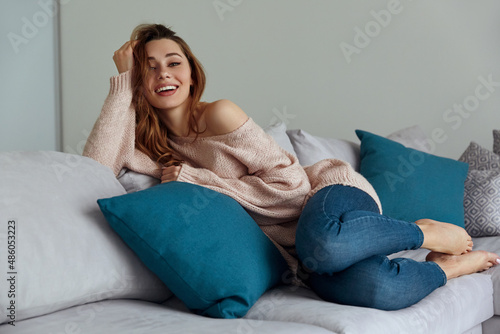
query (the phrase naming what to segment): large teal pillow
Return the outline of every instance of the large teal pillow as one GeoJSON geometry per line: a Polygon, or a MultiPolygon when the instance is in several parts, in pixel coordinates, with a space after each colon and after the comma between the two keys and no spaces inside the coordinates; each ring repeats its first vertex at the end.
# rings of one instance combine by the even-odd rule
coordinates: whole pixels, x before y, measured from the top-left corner
{"type": "Polygon", "coordinates": [[[468,164],[447,158],[437,156],[406,147],[389,139],[364,131],[356,130],[356,134],[361,141],[360,155],[361,157],[360,172],[372,185],[380,198],[384,214],[393,218],[408,221],[415,221],[422,218],[428,218],[455,224],[464,228],[464,184],[468,170],[468,164]]]}
{"type": "Polygon", "coordinates": [[[244,316],[254,303],[265,291],[279,283],[283,272],[287,269],[286,262],[277,249],[243,208],[232,198],[203,187],[183,182],[171,182],[162,184],[137,192],[110,198],[97,200],[99,205],[110,225],[142,260],[188,308],[199,314],[220,318],[235,318],[244,316]]]}

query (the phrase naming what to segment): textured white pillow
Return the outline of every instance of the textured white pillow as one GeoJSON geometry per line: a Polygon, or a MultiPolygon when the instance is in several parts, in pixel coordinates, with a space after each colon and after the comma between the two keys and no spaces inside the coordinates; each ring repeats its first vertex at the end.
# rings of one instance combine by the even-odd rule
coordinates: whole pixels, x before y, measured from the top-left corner
{"type": "Polygon", "coordinates": [[[277,123],[264,128],[264,131],[269,135],[284,149],[290,153],[294,154],[295,155],[294,147],[293,147],[289,137],[288,137],[286,132],[287,128],[286,129],[286,124],[282,122],[277,123]]]}
{"type": "Polygon", "coordinates": [[[130,193],[146,189],[151,187],[160,183],[160,180],[154,177],[148,175],[135,172],[126,168],[123,168],[117,177],[118,180],[128,193],[130,193]]]}
{"type": "Polygon", "coordinates": [[[0,281],[0,322],[8,321],[6,305],[15,304],[16,321],[45,314],[76,305],[107,299],[124,298],[141,299],[160,302],[170,297],[171,293],[161,281],[141,263],[137,257],[108,225],[96,202],[100,198],[122,195],[125,191],[108,167],[103,166],[89,158],[57,152],[0,152],[0,172],[0,257],[3,261],[2,270],[3,277],[0,281]],[[12,268],[7,268],[7,240],[13,244],[12,248],[15,257],[12,268]],[[12,271],[15,283],[15,296],[5,294],[11,287],[4,275],[12,271]],[[15,227],[8,230],[7,225],[11,221],[10,225],[15,227]]]}
{"type": "Polygon", "coordinates": [[[407,147],[422,151],[426,153],[433,153],[429,149],[425,144],[428,138],[427,136],[420,126],[417,125],[405,128],[390,134],[386,138],[397,142],[407,147]]]}
{"type": "Polygon", "coordinates": [[[288,130],[287,133],[295,151],[299,159],[300,164],[304,166],[312,165],[321,160],[331,158],[342,160],[348,162],[355,170],[359,170],[359,160],[360,148],[359,144],[345,140],[344,140],[314,136],[303,130],[288,130]]]}
{"type": "MultiPolygon", "coordinates": [[[[333,138],[325,138],[312,135],[303,130],[288,130],[287,133],[289,137],[300,163],[304,166],[311,165],[321,160],[331,158],[342,160],[348,162],[357,171],[359,171],[360,157],[360,145],[351,141],[333,138]]],[[[421,128],[417,125],[394,132],[387,136],[387,138],[402,144],[407,147],[430,153],[428,149],[424,144],[427,139],[427,137],[421,128]]]]}

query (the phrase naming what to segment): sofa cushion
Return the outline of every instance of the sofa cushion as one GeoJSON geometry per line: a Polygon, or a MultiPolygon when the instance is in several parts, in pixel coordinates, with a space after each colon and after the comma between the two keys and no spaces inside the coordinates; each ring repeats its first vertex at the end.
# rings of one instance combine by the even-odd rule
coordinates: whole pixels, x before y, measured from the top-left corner
{"type": "Polygon", "coordinates": [[[446,285],[435,290],[421,301],[409,307],[394,311],[386,311],[362,307],[344,305],[323,301],[309,289],[294,287],[281,287],[267,292],[252,308],[245,317],[257,321],[289,321],[322,327],[336,333],[355,333],[384,334],[390,333],[405,334],[426,334],[430,333],[449,334],[466,333],[493,315],[492,284],[489,276],[481,274],[473,274],[449,280],[446,285]]]}
{"type": "Polygon", "coordinates": [[[192,184],[175,181],[158,185],[135,193],[99,200],[98,202],[110,225],[137,254],[146,265],[193,311],[200,314],[221,318],[235,318],[243,316],[254,303],[266,290],[280,282],[281,275],[287,268],[286,262],[277,249],[243,208],[234,199],[204,187],[192,184]]]}
{"type": "Polygon", "coordinates": [[[350,163],[354,169],[358,169],[359,165],[359,145],[350,141],[331,138],[325,138],[317,136],[314,136],[303,130],[287,130],[287,133],[292,143],[294,149],[299,159],[300,164],[304,166],[312,165],[321,160],[331,158],[342,160],[350,163]]]}
{"type": "Polygon", "coordinates": [[[424,152],[428,153],[432,153],[429,148],[429,145],[426,145],[428,138],[427,136],[421,127],[417,125],[415,125],[397,131],[390,134],[385,138],[392,140],[401,144],[406,147],[415,149],[424,152]]]}
{"type": "Polygon", "coordinates": [[[134,171],[127,168],[123,168],[117,177],[118,180],[128,193],[134,192],[146,189],[151,187],[160,183],[160,179],[144,174],[139,173],[134,171]]]}
{"type": "Polygon", "coordinates": [[[269,334],[335,334],[330,331],[320,327],[290,322],[266,321],[242,319],[213,319],[200,316],[188,311],[182,303],[176,297],[169,299],[164,305],[149,302],[134,300],[110,300],[73,307],[40,317],[20,321],[14,327],[7,324],[0,325],[0,333],[5,334],[136,334],[140,333],[155,334],[269,334]]]}
{"type": "MultiPolygon", "coordinates": [[[[305,166],[312,165],[321,160],[331,158],[342,160],[348,162],[358,172],[359,168],[360,159],[359,155],[360,151],[360,145],[351,141],[333,138],[329,138],[314,136],[303,130],[286,130],[301,165],[305,166]]],[[[392,133],[386,137],[404,145],[404,146],[420,150],[429,153],[426,143],[427,137],[421,128],[417,125],[408,127],[392,133]]]]}
{"type": "Polygon", "coordinates": [[[498,155],[500,155],[500,130],[493,130],[493,152],[498,155]]]}
{"type": "Polygon", "coordinates": [[[464,204],[465,214],[465,227],[469,234],[475,237],[500,235],[500,156],[482,147],[475,142],[471,142],[468,147],[461,156],[459,160],[469,164],[469,170],[465,184],[464,204]]]}
{"type": "Polygon", "coordinates": [[[465,227],[468,233],[474,237],[500,235],[500,169],[498,170],[492,170],[488,171],[474,170],[469,171],[465,184],[464,206],[465,212],[465,227]]]}
{"type": "Polygon", "coordinates": [[[16,284],[15,297],[7,298],[6,266],[2,266],[3,274],[0,286],[1,322],[8,321],[5,306],[15,301],[16,321],[74,306],[106,299],[123,298],[133,298],[160,302],[173,295],[166,287],[136,256],[108,225],[96,202],[98,198],[120,195],[126,193],[110,169],[89,158],[57,152],[1,152],[0,157],[0,219],[2,227],[0,231],[0,259],[7,259],[7,233],[15,259],[9,271],[17,273],[12,275],[16,284]]]}
{"type": "MultiPolygon", "coordinates": [[[[494,311],[495,315],[500,315],[500,265],[497,265],[481,273],[491,277],[493,285],[493,290],[494,311]]],[[[474,250],[483,250],[495,253],[500,255],[500,243],[499,237],[490,236],[490,237],[473,237],[474,246],[474,250]]]]}
{"type": "Polygon", "coordinates": [[[497,154],[487,149],[482,147],[475,142],[471,142],[464,152],[462,154],[458,160],[465,162],[469,164],[469,170],[493,170],[500,169],[500,155],[497,154]]]}
{"type": "Polygon", "coordinates": [[[463,206],[464,184],[467,174],[468,164],[451,159],[440,157],[407,147],[386,138],[364,131],[356,130],[357,135],[361,141],[361,157],[360,172],[372,185],[379,196],[384,214],[396,219],[408,221],[415,221],[422,218],[428,218],[451,223],[464,227],[464,210],[463,206]]]}
{"type": "Polygon", "coordinates": [[[278,145],[290,153],[295,155],[294,147],[293,147],[289,137],[286,132],[287,130],[286,124],[283,122],[278,122],[278,123],[270,125],[264,128],[264,131],[269,135],[278,143],[278,145]]]}

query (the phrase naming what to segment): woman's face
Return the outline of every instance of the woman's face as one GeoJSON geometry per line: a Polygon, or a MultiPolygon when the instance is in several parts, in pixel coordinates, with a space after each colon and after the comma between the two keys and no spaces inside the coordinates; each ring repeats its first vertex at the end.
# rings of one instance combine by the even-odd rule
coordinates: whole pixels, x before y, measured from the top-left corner
{"type": "Polygon", "coordinates": [[[151,105],[163,111],[167,111],[181,108],[185,108],[189,105],[190,97],[190,86],[192,85],[191,70],[188,60],[177,43],[168,39],[161,39],[148,42],[145,46],[149,64],[149,70],[144,83],[144,91],[146,98],[151,105]]]}

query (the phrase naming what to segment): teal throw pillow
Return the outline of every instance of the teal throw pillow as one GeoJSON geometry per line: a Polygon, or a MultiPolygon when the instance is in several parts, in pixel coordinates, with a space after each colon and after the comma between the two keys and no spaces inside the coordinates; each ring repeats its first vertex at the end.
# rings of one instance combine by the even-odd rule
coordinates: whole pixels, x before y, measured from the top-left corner
{"type": "Polygon", "coordinates": [[[360,155],[361,159],[360,172],[372,185],[376,191],[381,201],[384,214],[395,219],[410,221],[415,221],[422,218],[428,218],[455,224],[464,228],[464,183],[467,176],[468,164],[455,160],[437,156],[406,147],[401,144],[366,131],[356,130],[356,134],[361,141],[360,155]]]}
{"type": "Polygon", "coordinates": [[[236,318],[244,316],[263,293],[280,282],[282,273],[286,271],[287,265],[278,250],[239,203],[227,196],[204,187],[182,182],[172,182],[157,185],[148,189],[120,196],[98,200],[99,205],[109,224],[139,257],[143,263],[157,275],[176,296],[184,302],[189,309],[196,313],[217,318],[236,318]]]}

